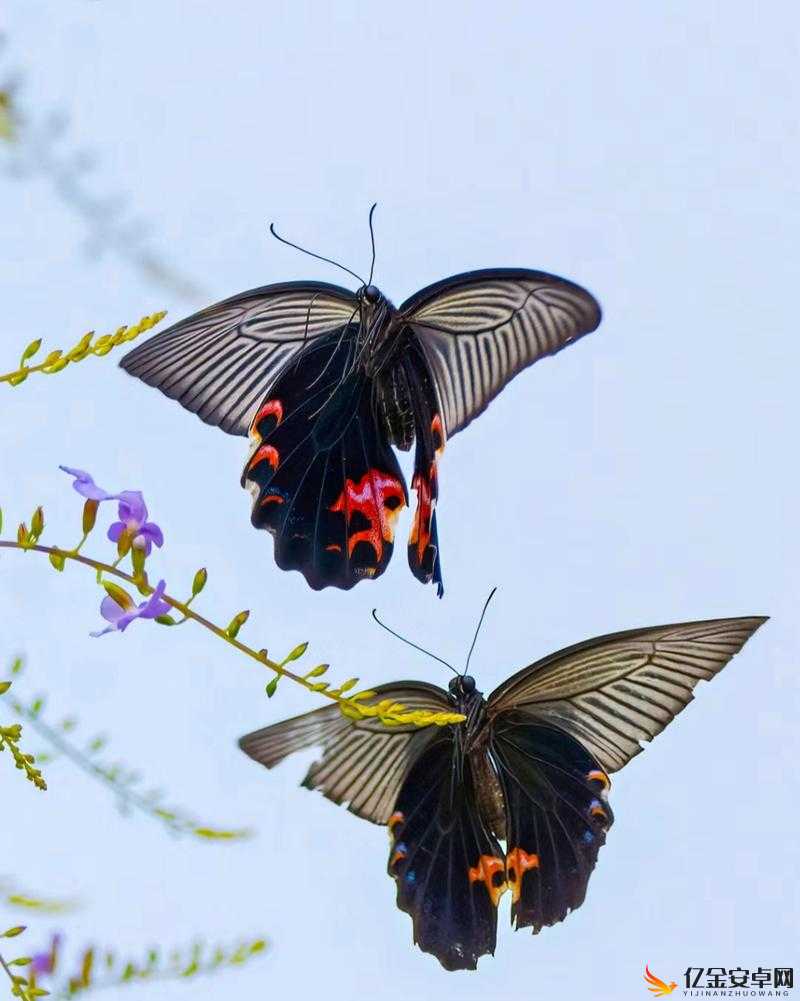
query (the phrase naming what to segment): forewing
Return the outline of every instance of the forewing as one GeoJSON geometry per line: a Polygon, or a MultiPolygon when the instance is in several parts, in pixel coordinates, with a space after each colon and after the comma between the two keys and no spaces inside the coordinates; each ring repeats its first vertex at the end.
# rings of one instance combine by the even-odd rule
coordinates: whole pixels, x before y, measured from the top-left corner
{"type": "Polygon", "coordinates": [[[210,424],[232,434],[246,435],[254,412],[278,373],[308,342],[347,325],[358,311],[358,299],[345,288],[324,283],[299,282],[272,285],[245,292],[205,309],[159,333],[128,353],[120,363],[126,371],[155,387],[210,424]]]}
{"type": "Polygon", "coordinates": [[[475,969],[480,956],[495,952],[497,905],[505,884],[504,867],[500,845],[481,819],[469,758],[463,757],[450,732],[438,733],[417,760],[403,784],[389,826],[391,844],[388,871],[397,883],[397,906],[412,916],[414,941],[423,951],[434,954],[447,970],[475,969]]]}
{"type": "Polygon", "coordinates": [[[524,710],[504,713],[492,730],[491,752],[501,783],[506,815],[506,880],[512,896],[511,916],[516,928],[531,926],[535,934],[543,927],[560,921],[583,902],[590,876],[613,817],[607,801],[608,777],[591,754],[567,733],[542,724],[524,710]]]}
{"type": "Polygon", "coordinates": [[[251,523],[272,533],[275,540],[275,560],[283,570],[298,569],[314,589],[332,586],[348,589],[362,579],[376,578],[386,569],[393,550],[395,523],[407,500],[405,481],[377,413],[374,382],[352,362],[356,349],[355,327],[320,337],[283,370],[255,414],[251,428],[252,450],[242,476],[242,485],[251,489],[253,500],[251,523]]]}
{"type": "Polygon", "coordinates": [[[598,327],[601,317],[599,305],[589,292],[568,280],[542,272],[519,269],[500,269],[471,272],[448,278],[417,293],[402,305],[400,311],[422,342],[438,388],[447,436],[452,436],[476,417],[515,375],[544,356],[555,353],[598,327]]]}
{"type": "Polygon", "coordinates": [[[514,675],[489,696],[489,715],[496,718],[506,711],[523,708],[541,723],[558,728],[578,740],[608,773],[620,769],[642,749],[640,741],[648,741],[661,732],[692,699],[696,682],[713,678],[741,648],[748,638],[767,620],[763,617],[747,617],[684,623],[633,630],[599,637],[557,652],[514,675]]]}
{"type": "MultiPolygon", "coordinates": [[[[386,726],[378,721],[353,721],[344,716],[336,703],[276,724],[243,736],[238,744],[246,754],[270,769],[295,752],[315,746],[322,747],[322,756],[310,766],[302,785],[317,790],[336,804],[348,803],[347,808],[358,816],[378,824],[386,824],[390,819],[402,782],[412,764],[440,732],[438,727],[386,726]]],[[[375,687],[377,701],[391,697],[411,710],[453,711],[444,691],[435,686],[422,683],[402,681],[375,687]]]]}

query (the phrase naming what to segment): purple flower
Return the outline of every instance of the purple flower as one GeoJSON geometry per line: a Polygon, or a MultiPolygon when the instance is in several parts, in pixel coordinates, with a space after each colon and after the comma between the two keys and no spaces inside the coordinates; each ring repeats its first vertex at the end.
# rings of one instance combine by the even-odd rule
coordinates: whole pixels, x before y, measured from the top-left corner
{"type": "Polygon", "coordinates": [[[111,494],[96,485],[91,475],[84,471],[77,469],[60,465],[59,468],[75,478],[73,484],[73,488],[82,496],[90,500],[101,501],[117,499],[118,495],[111,494]]]}
{"type": "Polygon", "coordinates": [[[142,493],[138,491],[124,491],[118,495],[119,504],[118,513],[119,521],[113,523],[108,530],[108,538],[115,543],[125,534],[130,538],[132,547],[144,549],[146,555],[150,555],[153,543],[160,548],[163,544],[163,533],[159,526],[155,523],[147,521],[148,512],[142,493]]]}
{"type": "Polygon", "coordinates": [[[35,953],[32,957],[31,963],[29,968],[32,973],[37,976],[48,975],[53,973],[57,964],[58,951],[62,938],[60,932],[52,935],[50,949],[46,952],[35,953]]]}
{"type": "Polygon", "coordinates": [[[162,579],[147,600],[137,606],[129,599],[122,605],[109,595],[104,598],[101,604],[100,610],[102,617],[111,624],[103,630],[91,633],[91,637],[98,637],[110,632],[116,631],[123,632],[131,622],[138,618],[153,619],[165,614],[170,610],[170,605],[162,600],[166,585],[162,579]]]}
{"type": "Polygon", "coordinates": [[[114,495],[96,485],[91,475],[85,471],[61,465],[59,468],[74,477],[73,488],[81,495],[93,501],[119,500],[118,521],[113,523],[108,530],[108,538],[114,542],[119,542],[120,538],[125,535],[129,538],[131,546],[144,550],[146,557],[150,554],[153,544],[159,547],[163,546],[163,532],[156,523],[147,521],[148,511],[142,493],[138,491],[123,491],[114,495]]]}

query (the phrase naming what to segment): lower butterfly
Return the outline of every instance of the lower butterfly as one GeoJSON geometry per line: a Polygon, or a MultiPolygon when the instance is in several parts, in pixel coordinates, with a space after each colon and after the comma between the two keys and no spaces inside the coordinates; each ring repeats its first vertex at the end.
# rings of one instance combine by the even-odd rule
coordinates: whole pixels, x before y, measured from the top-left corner
{"type": "Polygon", "coordinates": [[[250,436],[251,448],[240,481],[253,495],[251,522],[274,535],[275,562],[284,570],[300,570],[314,590],[330,586],[346,589],[383,574],[391,558],[397,519],[410,498],[393,446],[406,451],[416,442],[412,487],[417,497],[406,551],[411,571],[422,583],[434,583],[441,596],[443,585],[436,516],[440,461],[446,442],[482,412],[512,378],[539,359],[556,353],[598,327],[602,313],[592,294],[570,281],[544,272],[520,269],[496,269],[462,273],[421,290],[396,308],[369,279],[356,291],[321,282],[290,282],[249,290],[201,311],[149,339],[123,358],[121,367],[227,433],[250,436]]]}
{"type": "Polygon", "coordinates": [[[391,698],[411,708],[457,711],[467,717],[463,723],[440,728],[384,727],[380,723],[345,719],[335,704],[242,737],[240,747],[252,758],[270,769],[296,750],[320,746],[323,754],[310,768],[302,784],[363,818],[388,827],[390,842],[388,872],[397,884],[397,906],[412,916],[414,941],[448,970],[475,969],[480,956],[495,952],[498,904],[509,893],[512,923],[535,932],[562,920],[583,902],[589,879],[614,817],[609,802],[610,775],[623,767],[691,701],[698,681],[712,679],[765,621],[761,616],[684,623],[632,630],[599,637],[554,653],[513,675],[485,700],[471,676],[458,674],[447,690],[423,682],[403,681],[377,687],[377,699],[391,698]]]}

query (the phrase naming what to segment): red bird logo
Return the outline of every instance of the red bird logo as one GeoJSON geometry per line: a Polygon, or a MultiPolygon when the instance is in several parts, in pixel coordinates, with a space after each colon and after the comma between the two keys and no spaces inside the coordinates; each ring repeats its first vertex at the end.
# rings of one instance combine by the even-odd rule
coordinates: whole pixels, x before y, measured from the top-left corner
{"type": "Polygon", "coordinates": [[[646,965],[644,979],[649,984],[648,989],[655,997],[663,997],[673,992],[678,986],[674,981],[668,984],[655,975],[649,970],[649,966],[646,965]]]}

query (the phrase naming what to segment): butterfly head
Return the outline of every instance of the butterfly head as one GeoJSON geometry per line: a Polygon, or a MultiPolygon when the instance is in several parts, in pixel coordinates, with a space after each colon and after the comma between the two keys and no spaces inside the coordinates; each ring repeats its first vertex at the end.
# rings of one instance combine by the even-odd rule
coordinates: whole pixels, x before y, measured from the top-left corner
{"type": "Polygon", "coordinates": [[[373,284],[362,285],[357,294],[361,301],[368,305],[373,306],[377,304],[382,297],[380,290],[373,284]]]}
{"type": "Polygon", "coordinates": [[[467,675],[457,675],[449,681],[449,690],[455,697],[464,696],[468,696],[474,693],[476,689],[476,683],[474,677],[467,675]]]}

